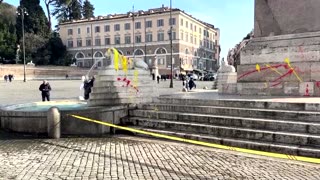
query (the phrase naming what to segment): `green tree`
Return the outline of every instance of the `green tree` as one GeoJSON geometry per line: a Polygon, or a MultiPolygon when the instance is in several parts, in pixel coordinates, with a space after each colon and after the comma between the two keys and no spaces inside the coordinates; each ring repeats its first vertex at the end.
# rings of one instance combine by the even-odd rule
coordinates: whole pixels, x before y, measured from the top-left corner
{"type": "Polygon", "coordinates": [[[1,3],[0,6],[0,62],[4,59],[8,60],[12,60],[13,63],[15,58],[16,52],[16,43],[17,37],[16,39],[15,21],[16,11],[15,7],[9,4],[5,3],[1,3]]]}
{"type": "Polygon", "coordinates": [[[82,14],[83,12],[83,17],[85,18],[89,18],[94,17],[94,9],[95,9],[93,5],[91,4],[89,0],[85,0],[83,6],[83,10],[82,14]]]}
{"type": "MultiPolygon", "coordinates": [[[[38,53],[42,52],[39,50],[42,50],[47,46],[48,40],[47,38],[31,33],[26,33],[25,36],[25,47],[26,61],[28,62],[32,60],[34,63],[39,64],[48,64],[44,62],[42,62],[41,58],[38,57],[43,55],[38,53]]],[[[22,44],[22,38],[20,41],[20,44],[22,44]]],[[[21,48],[22,49],[23,49],[22,45],[21,48]]],[[[22,57],[21,55],[20,57],[22,57]]],[[[22,52],[21,53],[22,55],[22,52]]]]}
{"type": "Polygon", "coordinates": [[[82,6],[82,0],[56,0],[53,4],[54,6],[54,10],[52,14],[54,17],[55,15],[59,22],[63,22],[73,20],[81,19],[82,15],[81,16],[82,6]]]}
{"type": "Polygon", "coordinates": [[[63,43],[61,39],[58,35],[57,33],[53,33],[50,39],[49,40],[48,45],[48,49],[50,52],[50,61],[49,63],[53,65],[69,65],[64,62],[65,60],[65,56],[67,55],[67,51],[66,47],[63,43]]]}
{"type": "Polygon", "coordinates": [[[48,27],[51,31],[52,22],[51,21],[51,16],[50,5],[51,5],[56,1],[54,0],[43,0],[46,6],[47,13],[48,23],[48,27]]]}
{"type": "Polygon", "coordinates": [[[33,33],[33,34],[48,38],[50,36],[50,32],[49,23],[45,14],[41,6],[40,5],[40,0],[22,0],[20,1],[20,5],[18,8],[20,14],[17,18],[16,28],[17,30],[17,34],[19,41],[22,37],[22,21],[21,8],[25,8],[27,15],[24,15],[24,20],[25,32],[29,33],[33,33]]]}

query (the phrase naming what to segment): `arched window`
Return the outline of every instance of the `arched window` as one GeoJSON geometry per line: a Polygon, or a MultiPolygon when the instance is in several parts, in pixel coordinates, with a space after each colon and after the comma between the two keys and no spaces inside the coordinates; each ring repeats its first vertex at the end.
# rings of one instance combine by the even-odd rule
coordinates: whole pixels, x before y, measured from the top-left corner
{"type": "Polygon", "coordinates": [[[137,49],[136,51],[135,49],[135,55],[144,55],[144,53],[141,49],[137,49]]]}
{"type": "Polygon", "coordinates": [[[80,52],[78,52],[75,56],[76,59],[80,59],[85,57],[84,53],[80,52]]]}
{"type": "Polygon", "coordinates": [[[189,49],[187,47],[185,50],[185,54],[189,54],[189,49]]]}
{"type": "Polygon", "coordinates": [[[94,57],[98,57],[99,58],[103,57],[103,54],[99,51],[100,52],[96,52],[94,56],[94,57]]]}
{"type": "Polygon", "coordinates": [[[166,54],[167,53],[166,49],[162,47],[163,48],[159,48],[156,50],[156,54],[166,54]]]}

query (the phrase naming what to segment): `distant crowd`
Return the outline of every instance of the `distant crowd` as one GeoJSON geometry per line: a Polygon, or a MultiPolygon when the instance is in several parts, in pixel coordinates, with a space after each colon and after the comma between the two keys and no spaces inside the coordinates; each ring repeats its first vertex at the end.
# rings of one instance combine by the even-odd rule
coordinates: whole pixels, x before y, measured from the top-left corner
{"type": "Polygon", "coordinates": [[[8,82],[12,82],[14,79],[14,75],[12,74],[8,74],[10,75],[4,75],[4,81],[6,82],[10,81],[8,82]]]}

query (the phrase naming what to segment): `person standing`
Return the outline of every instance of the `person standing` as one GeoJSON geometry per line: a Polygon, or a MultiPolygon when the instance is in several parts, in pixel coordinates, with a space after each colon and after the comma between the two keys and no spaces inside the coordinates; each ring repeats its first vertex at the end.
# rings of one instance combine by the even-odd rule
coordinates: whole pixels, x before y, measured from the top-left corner
{"type": "Polygon", "coordinates": [[[48,102],[49,100],[50,102],[50,95],[51,87],[49,83],[48,83],[45,79],[41,85],[40,84],[39,90],[41,91],[42,99],[43,103],[45,100],[46,98],[48,102]]]}
{"type": "Polygon", "coordinates": [[[160,75],[158,75],[157,78],[157,83],[159,84],[160,79],[160,75]]]}

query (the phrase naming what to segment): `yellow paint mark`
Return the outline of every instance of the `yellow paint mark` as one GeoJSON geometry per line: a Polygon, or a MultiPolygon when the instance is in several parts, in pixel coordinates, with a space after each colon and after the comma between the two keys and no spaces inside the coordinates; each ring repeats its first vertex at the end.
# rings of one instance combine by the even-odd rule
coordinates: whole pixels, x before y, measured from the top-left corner
{"type": "Polygon", "coordinates": [[[108,48],[107,52],[107,56],[110,57],[111,55],[111,48],[108,48]]]}
{"type": "Polygon", "coordinates": [[[134,70],[134,76],[133,83],[134,87],[136,87],[137,89],[138,85],[138,79],[139,71],[138,70],[134,70]]]}
{"type": "Polygon", "coordinates": [[[289,58],[286,58],[285,61],[287,63],[288,67],[290,67],[297,79],[301,82],[302,82],[302,80],[295,71],[293,67],[292,69],[292,66],[291,66],[289,58]]]}
{"type": "Polygon", "coordinates": [[[258,64],[256,64],[256,69],[259,73],[260,71],[260,65],[258,64]]]}
{"type": "Polygon", "coordinates": [[[282,74],[276,69],[272,67],[268,64],[266,64],[266,68],[267,67],[274,71],[280,75],[282,76],[282,74]]]}
{"type": "Polygon", "coordinates": [[[113,47],[114,59],[114,67],[117,72],[119,69],[119,52],[114,48],[113,47]]]}
{"type": "Polygon", "coordinates": [[[124,56],[122,56],[122,66],[123,70],[125,73],[126,75],[128,71],[127,62],[127,58],[124,56]]]}
{"type": "Polygon", "coordinates": [[[156,133],[146,131],[137,129],[120,126],[110,123],[100,121],[80,116],[74,115],[70,115],[73,117],[82,120],[99,124],[116,128],[123,130],[126,130],[132,132],[148,135],[160,138],[163,138],[177,141],[199,145],[216,148],[235,151],[245,153],[258,155],[271,157],[275,158],[279,158],[292,160],[301,161],[320,164],[320,159],[316,158],[307,157],[290,155],[277,153],[267,152],[247,149],[228,146],[217,144],[199,141],[181,138],[179,137],[172,136],[156,133]]]}

